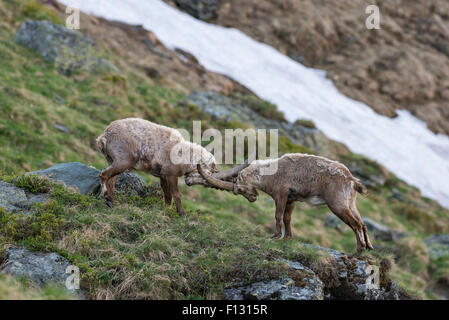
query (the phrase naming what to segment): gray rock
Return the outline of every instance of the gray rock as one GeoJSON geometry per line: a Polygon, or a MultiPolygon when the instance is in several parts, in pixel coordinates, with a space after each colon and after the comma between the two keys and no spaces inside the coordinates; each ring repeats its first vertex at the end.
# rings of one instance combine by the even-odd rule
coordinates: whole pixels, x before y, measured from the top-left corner
{"type": "Polygon", "coordinates": [[[18,277],[25,277],[34,283],[40,286],[51,283],[56,283],[65,286],[65,282],[68,276],[66,273],[66,269],[70,264],[65,258],[55,253],[50,253],[32,252],[24,248],[11,247],[6,250],[6,254],[7,262],[1,272],[18,277]]]}
{"type": "Polygon", "coordinates": [[[342,299],[365,300],[398,300],[400,292],[398,287],[394,282],[388,287],[382,287],[380,283],[372,285],[369,281],[374,278],[370,276],[377,267],[367,261],[348,256],[336,250],[321,247],[316,245],[308,244],[304,244],[304,246],[327,252],[333,258],[334,262],[332,268],[336,269],[336,277],[331,279],[322,279],[325,285],[325,291],[330,293],[330,299],[342,299]]]}
{"type": "MultiPolygon", "coordinates": [[[[362,219],[364,223],[367,227],[369,232],[373,233],[374,236],[379,239],[385,241],[394,241],[406,235],[405,234],[394,230],[390,230],[387,226],[380,224],[369,218],[363,217],[362,219]]],[[[331,228],[334,228],[340,231],[343,231],[346,225],[337,217],[333,214],[329,214],[325,221],[325,225],[331,228]]]]}
{"type": "Polygon", "coordinates": [[[257,282],[245,287],[232,288],[224,291],[224,298],[228,300],[323,300],[324,294],[323,290],[324,286],[322,281],[315,275],[313,271],[298,262],[294,262],[282,259],[278,261],[285,263],[288,263],[290,267],[304,273],[301,283],[295,283],[295,281],[288,277],[281,279],[262,282],[257,282]]]}
{"type": "Polygon", "coordinates": [[[11,184],[1,181],[0,182],[0,207],[3,207],[7,212],[16,213],[28,213],[29,204],[25,191],[11,184]]]}
{"type": "Polygon", "coordinates": [[[94,42],[80,33],[52,23],[48,21],[26,21],[19,29],[16,34],[15,39],[17,43],[25,46],[35,51],[45,60],[56,65],[60,73],[68,75],[75,70],[83,69],[95,72],[107,71],[118,72],[118,69],[110,63],[99,56],[98,51],[94,42]]]}
{"type": "Polygon", "coordinates": [[[127,171],[122,173],[117,181],[116,185],[116,189],[119,191],[127,192],[128,194],[132,194],[137,195],[142,197],[151,194],[153,191],[146,183],[141,177],[136,174],[127,171]]]}
{"type": "Polygon", "coordinates": [[[424,241],[428,249],[429,254],[433,259],[437,259],[444,256],[449,256],[449,234],[440,234],[438,235],[434,235],[427,238],[424,241]]]}
{"type": "Polygon", "coordinates": [[[77,299],[85,299],[85,293],[79,289],[67,289],[66,285],[66,281],[70,274],[66,268],[71,265],[68,260],[56,253],[51,253],[33,252],[21,247],[9,247],[6,251],[6,263],[0,272],[5,274],[9,274],[19,278],[25,278],[32,283],[41,287],[52,284],[65,289],[77,299]]]}
{"type": "Polygon", "coordinates": [[[67,128],[63,126],[58,124],[54,124],[53,127],[58,130],[65,133],[69,133],[70,130],[67,128]]]}
{"type": "Polygon", "coordinates": [[[146,46],[149,50],[149,51],[158,56],[166,59],[170,60],[174,59],[170,55],[156,48],[152,41],[148,39],[143,39],[142,41],[146,46]]]}
{"type": "Polygon", "coordinates": [[[55,182],[64,184],[65,186],[75,188],[80,194],[98,194],[100,187],[99,176],[99,172],[96,168],[90,167],[78,162],[73,162],[71,163],[64,163],[56,165],[47,169],[28,173],[31,174],[35,174],[48,177],[51,180],[55,182]]]}
{"type": "Polygon", "coordinates": [[[392,193],[392,198],[404,203],[408,203],[409,202],[407,198],[396,188],[393,188],[391,189],[392,193]]]}
{"type": "Polygon", "coordinates": [[[363,184],[367,187],[375,189],[384,186],[387,180],[386,172],[382,168],[378,163],[362,156],[354,155],[347,155],[342,157],[341,162],[348,167],[348,168],[354,176],[360,179],[363,184]]]}
{"type": "MultiPolygon", "coordinates": [[[[93,167],[77,162],[70,163],[62,163],[44,170],[37,171],[29,173],[45,176],[54,182],[61,183],[66,186],[73,188],[82,194],[98,195],[100,191],[100,186],[99,175],[100,171],[93,167]]],[[[122,173],[116,183],[116,190],[126,192],[140,196],[144,196],[152,194],[154,190],[147,186],[144,180],[136,174],[127,171],[122,173]]]]}
{"type": "Polygon", "coordinates": [[[280,134],[290,139],[293,143],[298,144],[310,149],[316,154],[329,157],[332,156],[330,151],[331,141],[327,138],[323,132],[315,128],[309,128],[298,124],[287,122],[283,122],[266,118],[262,116],[245,105],[234,99],[217,93],[205,91],[197,91],[185,98],[184,102],[196,105],[200,108],[200,110],[209,114],[214,118],[221,119],[227,122],[236,121],[249,124],[261,129],[278,129],[280,134]]]}
{"type": "Polygon", "coordinates": [[[220,0],[172,0],[179,8],[193,16],[201,20],[208,20],[216,17],[217,13],[217,8],[220,0]]]}
{"type": "Polygon", "coordinates": [[[7,212],[11,213],[30,214],[31,212],[31,208],[34,203],[43,203],[47,201],[48,197],[42,194],[38,194],[26,193],[23,189],[19,188],[12,184],[0,181],[0,207],[4,208],[7,212]]]}

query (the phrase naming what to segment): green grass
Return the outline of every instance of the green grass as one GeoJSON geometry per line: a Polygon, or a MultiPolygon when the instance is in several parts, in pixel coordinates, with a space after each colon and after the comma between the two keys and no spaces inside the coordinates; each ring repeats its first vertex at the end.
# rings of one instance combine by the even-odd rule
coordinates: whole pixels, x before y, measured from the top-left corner
{"type": "Polygon", "coordinates": [[[67,300],[76,298],[65,290],[57,286],[53,285],[49,285],[42,288],[32,287],[27,283],[14,278],[13,277],[0,274],[0,300],[67,300]]]}
{"type": "Polygon", "coordinates": [[[296,125],[302,126],[311,129],[317,129],[316,125],[315,124],[312,120],[304,119],[299,119],[294,122],[295,126],[296,125]]]}
{"type": "Polygon", "coordinates": [[[275,105],[256,96],[248,94],[235,93],[231,96],[241,103],[247,106],[254,111],[265,117],[282,122],[286,122],[285,116],[284,116],[283,112],[279,111],[276,105],[275,105]]]}
{"type": "MultiPolygon", "coordinates": [[[[33,215],[20,215],[0,213],[1,244],[12,243],[25,246],[31,249],[58,252],[80,268],[82,286],[87,292],[88,298],[141,299],[184,299],[194,296],[209,299],[220,298],[224,288],[235,283],[244,284],[275,278],[287,274],[286,268],[274,260],[281,257],[313,259],[313,253],[299,250],[302,244],[298,241],[281,242],[269,240],[263,229],[253,225],[240,225],[227,220],[211,219],[207,211],[189,210],[186,218],[177,214],[174,207],[167,208],[159,197],[131,198],[125,194],[118,194],[118,204],[111,210],[103,202],[92,197],[80,195],[52,183],[44,182],[45,188],[50,187],[51,202],[45,205],[35,205],[33,215]]],[[[37,182],[33,181],[30,186],[35,187],[37,182]]],[[[10,181],[22,181],[16,178],[10,181]]]]}

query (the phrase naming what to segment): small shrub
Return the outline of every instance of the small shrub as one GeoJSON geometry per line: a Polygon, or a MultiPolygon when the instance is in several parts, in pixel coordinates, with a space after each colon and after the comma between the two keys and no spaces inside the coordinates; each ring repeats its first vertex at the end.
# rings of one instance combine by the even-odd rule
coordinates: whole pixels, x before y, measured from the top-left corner
{"type": "Polygon", "coordinates": [[[351,153],[347,154],[340,154],[341,161],[349,167],[360,167],[359,174],[367,177],[370,175],[379,175],[383,176],[387,179],[389,178],[389,174],[380,164],[375,161],[358,154],[351,153]]]}
{"type": "Polygon", "coordinates": [[[57,14],[47,7],[38,3],[34,0],[30,0],[25,3],[22,10],[23,14],[28,18],[34,19],[37,20],[47,20],[53,23],[63,25],[63,21],[57,14]]]}
{"type": "Polygon", "coordinates": [[[61,232],[64,225],[64,220],[58,217],[63,209],[54,201],[47,204],[38,204],[35,208],[35,212],[31,215],[8,213],[3,210],[0,210],[0,230],[2,230],[2,241],[6,242],[23,244],[32,249],[36,249],[47,248],[50,241],[61,232]]]}
{"type": "Polygon", "coordinates": [[[294,124],[300,126],[312,129],[317,129],[317,128],[315,124],[312,120],[303,119],[299,119],[295,121],[294,124]]]}
{"type": "Polygon", "coordinates": [[[288,138],[284,136],[279,136],[278,145],[279,151],[281,154],[290,153],[298,153],[313,154],[315,153],[311,150],[303,146],[294,143],[288,138]]]}
{"type": "Polygon", "coordinates": [[[34,193],[49,193],[52,187],[52,182],[46,178],[38,175],[22,175],[12,179],[11,182],[18,187],[34,193]]]}
{"type": "MultiPolygon", "coordinates": [[[[113,85],[121,90],[126,91],[128,90],[128,84],[127,80],[124,76],[117,74],[110,74],[105,77],[105,81],[106,80],[112,83],[113,85]]],[[[115,87],[112,91],[112,92],[116,92],[116,91],[115,87]]]]}
{"type": "Polygon", "coordinates": [[[276,120],[282,122],[286,122],[285,116],[283,112],[279,111],[276,105],[269,102],[258,97],[254,95],[246,94],[234,94],[232,97],[242,104],[245,105],[262,116],[269,119],[276,120]]]}

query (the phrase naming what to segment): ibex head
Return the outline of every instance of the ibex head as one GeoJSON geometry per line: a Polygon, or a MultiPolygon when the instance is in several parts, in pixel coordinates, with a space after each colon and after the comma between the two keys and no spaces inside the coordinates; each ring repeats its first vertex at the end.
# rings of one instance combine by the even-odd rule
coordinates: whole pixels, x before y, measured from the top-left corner
{"type": "MultiPolygon", "coordinates": [[[[219,179],[213,176],[206,173],[202,167],[198,163],[197,168],[199,173],[210,186],[217,188],[222,190],[231,191],[236,195],[243,195],[248,201],[253,202],[257,201],[258,194],[257,189],[253,186],[246,183],[241,175],[239,175],[230,182],[223,179],[219,179]]],[[[243,168],[238,171],[239,172],[244,169],[243,168]]],[[[248,163],[245,167],[246,168],[248,165],[248,163]]]]}

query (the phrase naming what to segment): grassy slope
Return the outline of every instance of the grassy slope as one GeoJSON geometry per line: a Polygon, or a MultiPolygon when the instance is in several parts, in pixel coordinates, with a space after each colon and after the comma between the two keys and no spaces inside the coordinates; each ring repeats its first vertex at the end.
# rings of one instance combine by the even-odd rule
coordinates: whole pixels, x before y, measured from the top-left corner
{"type": "MultiPolygon", "coordinates": [[[[243,198],[199,187],[189,188],[182,186],[188,218],[181,218],[174,214],[173,208],[167,209],[155,198],[131,201],[122,197],[121,204],[110,210],[97,200],[87,197],[77,197],[60,190],[55,193],[53,203],[37,210],[36,231],[21,227],[30,223],[10,220],[10,216],[2,214],[2,228],[12,230],[0,240],[4,243],[21,243],[33,249],[57,251],[81,267],[82,283],[91,298],[219,298],[222,288],[239,279],[247,282],[278,275],[285,270],[272,261],[274,257],[281,256],[299,259],[317,259],[316,254],[301,247],[301,240],[352,253],[355,248],[355,237],[347,227],[343,233],[324,227],[324,221],[329,211],[326,207],[313,208],[304,204],[298,205],[293,220],[295,238],[290,241],[267,241],[273,229],[274,205],[267,196],[261,196],[258,202],[250,204],[243,198]]],[[[13,43],[14,32],[26,16],[44,18],[50,15],[41,8],[29,11],[24,10],[23,1],[0,2],[0,18],[6,27],[0,29],[0,55],[5,62],[0,64],[0,108],[5,116],[0,119],[0,167],[4,174],[16,174],[26,171],[44,168],[59,162],[80,161],[101,169],[106,163],[93,147],[93,141],[110,121],[126,117],[141,117],[175,127],[191,128],[190,119],[204,119],[203,127],[214,124],[194,106],[181,106],[176,103],[184,96],[180,92],[162,87],[129,64],[121,75],[105,74],[94,75],[81,73],[68,77],[62,76],[35,54],[13,43]],[[63,133],[52,127],[56,123],[69,127],[70,133],[63,133]]],[[[359,197],[358,204],[362,214],[398,230],[408,232],[409,236],[395,243],[401,254],[392,277],[409,291],[423,297],[431,297],[425,290],[431,277],[429,270],[435,271],[435,275],[449,274],[446,260],[430,261],[422,239],[430,232],[447,231],[448,225],[441,222],[448,218],[448,213],[431,202],[427,203],[414,189],[392,178],[389,184],[401,189],[404,195],[422,204],[425,209],[418,209],[391,199],[392,194],[389,187],[374,191],[367,197],[359,197]]],[[[123,58],[110,54],[109,59],[113,62],[123,58]]],[[[380,251],[373,254],[378,258],[389,254],[380,251]]],[[[144,176],[151,183],[157,182],[153,177],[144,176]]]]}

